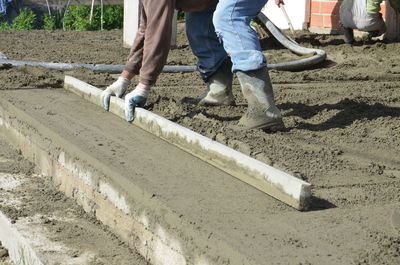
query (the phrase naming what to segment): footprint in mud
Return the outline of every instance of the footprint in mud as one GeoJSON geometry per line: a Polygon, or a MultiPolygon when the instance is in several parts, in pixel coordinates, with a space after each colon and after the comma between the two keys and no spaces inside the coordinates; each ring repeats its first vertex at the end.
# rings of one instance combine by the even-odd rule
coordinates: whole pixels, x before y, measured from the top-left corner
{"type": "Polygon", "coordinates": [[[392,224],[395,230],[398,230],[396,231],[400,232],[400,208],[398,208],[394,210],[392,217],[392,224]]]}

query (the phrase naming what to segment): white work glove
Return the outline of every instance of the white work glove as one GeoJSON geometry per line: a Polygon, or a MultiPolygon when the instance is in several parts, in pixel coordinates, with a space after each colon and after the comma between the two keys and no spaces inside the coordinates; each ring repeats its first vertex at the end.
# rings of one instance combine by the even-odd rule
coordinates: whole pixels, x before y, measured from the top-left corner
{"type": "Polygon", "coordinates": [[[136,107],[144,107],[145,103],[146,103],[147,97],[150,91],[150,89],[146,89],[137,86],[136,88],[125,96],[125,114],[126,120],[131,123],[134,119],[135,106],[136,107]]]}
{"type": "Polygon", "coordinates": [[[119,77],[114,83],[109,86],[102,92],[101,97],[101,103],[104,109],[108,111],[109,109],[110,97],[112,96],[116,96],[120,98],[122,97],[130,83],[129,79],[123,77],[119,77]]]}

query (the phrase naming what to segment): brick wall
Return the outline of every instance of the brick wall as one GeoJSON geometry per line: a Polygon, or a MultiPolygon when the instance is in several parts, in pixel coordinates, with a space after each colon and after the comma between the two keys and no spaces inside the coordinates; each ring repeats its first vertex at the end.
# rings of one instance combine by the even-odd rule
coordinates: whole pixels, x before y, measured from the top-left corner
{"type": "MultiPolygon", "coordinates": [[[[342,5],[342,0],[312,0],[310,8],[310,28],[314,29],[320,29],[323,31],[333,32],[342,30],[339,22],[339,10],[341,3],[342,5]]],[[[381,6],[381,12],[385,19],[386,7],[384,1],[381,6]]]]}

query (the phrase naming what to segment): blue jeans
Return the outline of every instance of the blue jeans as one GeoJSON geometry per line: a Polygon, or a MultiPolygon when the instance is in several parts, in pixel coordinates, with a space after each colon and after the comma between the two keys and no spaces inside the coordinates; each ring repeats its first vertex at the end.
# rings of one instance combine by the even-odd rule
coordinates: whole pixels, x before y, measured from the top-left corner
{"type": "Polygon", "coordinates": [[[186,29],[189,42],[193,52],[198,58],[198,67],[201,77],[206,80],[219,68],[222,63],[230,57],[232,64],[232,72],[256,70],[266,66],[266,60],[261,50],[260,44],[256,33],[250,26],[250,20],[256,17],[268,0],[220,0],[216,1],[205,10],[197,12],[190,12],[186,13],[186,29]]]}

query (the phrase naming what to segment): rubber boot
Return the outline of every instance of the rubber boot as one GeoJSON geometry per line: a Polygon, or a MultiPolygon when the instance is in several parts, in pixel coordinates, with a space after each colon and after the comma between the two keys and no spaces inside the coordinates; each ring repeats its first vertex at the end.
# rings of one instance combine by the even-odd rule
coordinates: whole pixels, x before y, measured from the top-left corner
{"type": "Polygon", "coordinates": [[[344,28],[344,40],[346,44],[352,44],[354,41],[354,34],[353,29],[349,28],[344,28]]]}
{"type": "Polygon", "coordinates": [[[232,92],[232,83],[233,75],[231,71],[230,63],[225,62],[221,66],[209,79],[207,82],[207,87],[203,94],[195,98],[184,98],[182,101],[185,103],[194,104],[204,106],[212,106],[231,105],[235,104],[234,98],[232,92]]]}
{"type": "Polygon", "coordinates": [[[369,31],[367,37],[368,40],[370,40],[374,37],[377,37],[381,35],[379,30],[374,30],[376,31],[369,31]]]}
{"type": "Polygon", "coordinates": [[[276,107],[271,83],[269,75],[265,67],[257,70],[243,72],[239,70],[236,74],[239,80],[241,86],[242,92],[248,103],[248,108],[246,112],[239,121],[239,126],[245,129],[265,129],[274,131],[283,129],[284,127],[281,116],[280,110],[276,107]]]}

